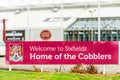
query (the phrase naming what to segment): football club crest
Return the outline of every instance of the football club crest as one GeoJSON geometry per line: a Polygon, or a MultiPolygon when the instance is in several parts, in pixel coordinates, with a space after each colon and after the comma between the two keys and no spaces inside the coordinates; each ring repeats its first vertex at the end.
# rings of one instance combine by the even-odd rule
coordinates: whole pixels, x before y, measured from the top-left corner
{"type": "Polygon", "coordinates": [[[21,44],[10,44],[9,48],[10,46],[9,50],[10,48],[9,52],[10,56],[9,57],[10,61],[19,62],[19,61],[23,61],[23,45],[21,44]]]}

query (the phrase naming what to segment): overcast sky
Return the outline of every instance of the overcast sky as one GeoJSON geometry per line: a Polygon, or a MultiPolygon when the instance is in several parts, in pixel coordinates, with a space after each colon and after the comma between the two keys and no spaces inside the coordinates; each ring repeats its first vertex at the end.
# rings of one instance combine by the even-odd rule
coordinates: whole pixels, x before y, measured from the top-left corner
{"type": "Polygon", "coordinates": [[[47,4],[54,4],[63,2],[64,3],[69,3],[82,2],[90,2],[103,1],[101,2],[108,1],[120,1],[120,0],[0,0],[0,7],[4,7],[13,6],[17,6],[30,5],[34,5],[47,4]]]}

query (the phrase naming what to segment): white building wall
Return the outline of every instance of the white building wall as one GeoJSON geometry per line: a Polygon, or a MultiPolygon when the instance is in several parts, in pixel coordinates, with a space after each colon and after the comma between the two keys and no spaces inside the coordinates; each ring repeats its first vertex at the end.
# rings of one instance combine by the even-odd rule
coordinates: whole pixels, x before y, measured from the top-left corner
{"type": "Polygon", "coordinates": [[[1,29],[0,31],[0,36],[1,34],[0,39],[0,41],[3,41],[3,34],[1,29]]]}
{"type": "MultiPolygon", "coordinates": [[[[49,17],[61,17],[61,10],[60,10],[57,12],[52,12],[52,10],[50,9],[46,9],[44,10],[35,10],[29,11],[29,14],[27,11],[23,11],[22,13],[16,15],[15,12],[11,11],[13,12],[0,12],[0,19],[2,20],[3,18],[7,19],[6,25],[6,29],[10,29],[11,27],[15,29],[20,28],[20,27],[23,28],[23,27],[28,29],[28,27],[38,27],[38,28],[42,26],[44,30],[43,20],[44,20],[49,17]]],[[[68,8],[63,10],[63,16],[66,17],[75,17],[73,18],[80,17],[91,17],[91,13],[88,11],[95,9],[97,10],[93,13],[94,18],[95,17],[99,16],[98,15],[98,12],[97,7],[95,8],[68,8]]],[[[103,17],[115,17],[120,16],[120,7],[118,6],[116,7],[105,7],[100,9],[100,16],[103,17]]],[[[2,21],[0,25],[1,26],[0,29],[0,34],[2,35],[2,30],[3,28],[2,21]]],[[[2,36],[1,36],[0,37],[0,41],[2,38],[2,36]]],[[[48,28],[49,30],[49,26],[48,24],[48,28]]],[[[54,25],[54,24],[55,23],[51,24],[54,25]]],[[[59,26],[61,26],[60,24],[59,26]]],[[[56,27],[55,28],[56,30],[56,27]]],[[[28,37],[27,38],[28,40],[28,37]]]]}
{"type": "MultiPolygon", "coordinates": [[[[7,27],[28,27],[26,26],[35,27],[39,27],[42,23],[44,19],[45,21],[45,18],[52,17],[61,17],[61,13],[60,9],[58,12],[52,12],[51,8],[50,10],[38,10],[30,11],[28,16],[28,12],[26,11],[23,12],[19,14],[15,15],[15,12],[0,12],[0,19],[4,19],[3,18],[7,19],[7,27]]],[[[76,17],[74,18],[79,17],[91,17],[91,13],[88,12],[91,10],[96,9],[96,10],[93,14],[95,18],[96,17],[98,16],[97,10],[98,11],[97,8],[87,8],[89,9],[83,8],[73,8],[69,9],[64,9],[63,12],[63,16],[66,17],[76,17]]],[[[120,7],[108,7],[104,8],[101,8],[101,14],[99,14],[103,17],[116,16],[120,16],[120,7]]],[[[2,26],[2,24],[0,24],[1,26],[2,26]]],[[[0,27],[0,28],[1,29],[2,27],[0,27]]]]}
{"type": "MultiPolygon", "coordinates": [[[[40,34],[43,30],[44,29],[34,29],[30,30],[30,40],[35,41],[45,41],[41,39],[40,34]]],[[[50,37],[49,41],[61,41],[61,30],[59,29],[49,29],[49,30],[51,33],[51,39],[50,37]]]]}

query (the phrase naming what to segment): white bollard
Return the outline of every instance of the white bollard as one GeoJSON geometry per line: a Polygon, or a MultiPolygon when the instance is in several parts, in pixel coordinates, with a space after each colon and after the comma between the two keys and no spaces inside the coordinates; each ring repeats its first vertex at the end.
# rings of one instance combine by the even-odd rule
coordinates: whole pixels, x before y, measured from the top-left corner
{"type": "Polygon", "coordinates": [[[43,72],[43,68],[45,67],[41,66],[41,72],[43,72]]]}
{"type": "Polygon", "coordinates": [[[12,66],[10,64],[9,69],[9,71],[12,71],[12,66]]]}
{"type": "Polygon", "coordinates": [[[106,71],[106,67],[107,66],[103,65],[103,75],[105,75],[106,71]]]}

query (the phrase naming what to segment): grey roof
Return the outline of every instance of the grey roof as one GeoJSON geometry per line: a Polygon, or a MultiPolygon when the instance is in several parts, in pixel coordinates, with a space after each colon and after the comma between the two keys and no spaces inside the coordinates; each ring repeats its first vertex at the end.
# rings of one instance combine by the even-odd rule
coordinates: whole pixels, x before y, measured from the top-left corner
{"type": "MultiPolygon", "coordinates": [[[[67,30],[97,30],[98,28],[98,18],[78,18],[72,25],[67,28],[67,30]]],[[[103,17],[101,18],[100,29],[103,30],[115,30],[120,29],[120,17],[103,17]]]]}

